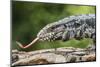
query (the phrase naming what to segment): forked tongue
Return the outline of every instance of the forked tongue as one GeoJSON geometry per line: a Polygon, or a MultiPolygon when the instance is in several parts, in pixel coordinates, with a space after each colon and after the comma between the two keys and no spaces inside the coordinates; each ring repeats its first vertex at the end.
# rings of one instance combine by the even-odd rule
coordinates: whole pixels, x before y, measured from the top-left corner
{"type": "Polygon", "coordinates": [[[23,46],[20,42],[16,41],[16,42],[20,47],[25,49],[26,48],[30,47],[31,45],[36,43],[39,39],[40,38],[35,38],[34,40],[27,45],[25,46],[23,46]]]}

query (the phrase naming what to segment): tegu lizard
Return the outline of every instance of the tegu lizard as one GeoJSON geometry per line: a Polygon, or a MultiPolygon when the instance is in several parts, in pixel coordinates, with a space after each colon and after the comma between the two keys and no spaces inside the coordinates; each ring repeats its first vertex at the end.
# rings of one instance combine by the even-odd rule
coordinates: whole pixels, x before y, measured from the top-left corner
{"type": "Polygon", "coordinates": [[[51,41],[60,40],[65,41],[69,40],[73,38],[77,39],[88,38],[92,38],[95,42],[96,34],[95,30],[96,26],[95,28],[96,24],[96,21],[95,14],[82,14],[84,15],[80,15],[70,16],[60,20],[59,21],[48,24],[42,29],[40,31],[37,35],[37,36],[32,42],[25,46],[24,46],[19,42],[15,42],[22,48],[26,48],[30,47],[30,46],[38,41],[51,41]]]}

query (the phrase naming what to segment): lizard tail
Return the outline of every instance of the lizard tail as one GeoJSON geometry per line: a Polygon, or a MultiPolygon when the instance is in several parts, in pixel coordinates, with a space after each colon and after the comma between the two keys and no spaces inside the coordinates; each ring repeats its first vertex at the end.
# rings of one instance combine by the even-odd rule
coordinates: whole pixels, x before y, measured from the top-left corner
{"type": "Polygon", "coordinates": [[[35,38],[34,40],[27,45],[25,46],[23,46],[20,42],[16,41],[16,42],[20,47],[25,49],[26,48],[30,47],[32,44],[36,43],[39,39],[40,38],[35,38]]]}

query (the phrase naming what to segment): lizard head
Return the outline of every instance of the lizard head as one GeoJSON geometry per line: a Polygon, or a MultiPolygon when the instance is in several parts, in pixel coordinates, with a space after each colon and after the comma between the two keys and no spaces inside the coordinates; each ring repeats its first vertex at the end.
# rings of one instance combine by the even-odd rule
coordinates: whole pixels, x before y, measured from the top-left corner
{"type": "Polygon", "coordinates": [[[56,40],[61,39],[63,33],[65,29],[63,28],[65,28],[64,25],[57,25],[53,23],[47,25],[41,30],[40,31],[37,35],[37,37],[38,37],[40,41],[52,41],[56,40]]]}

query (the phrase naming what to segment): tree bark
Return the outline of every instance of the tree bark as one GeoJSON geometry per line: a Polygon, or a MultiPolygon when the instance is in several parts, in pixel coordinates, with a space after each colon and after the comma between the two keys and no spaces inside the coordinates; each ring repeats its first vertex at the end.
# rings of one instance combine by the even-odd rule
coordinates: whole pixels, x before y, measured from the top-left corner
{"type": "Polygon", "coordinates": [[[93,45],[92,47],[86,48],[85,49],[79,48],[68,47],[64,48],[66,47],[62,48],[64,47],[60,48],[57,48],[55,52],[55,49],[46,49],[33,51],[27,52],[15,50],[12,50],[12,66],[25,65],[31,65],[42,64],[46,64],[59,63],[63,63],[76,62],[80,62],[91,61],[95,61],[96,60],[96,56],[95,53],[96,55],[95,51],[96,53],[95,48],[93,45]]]}

